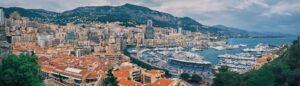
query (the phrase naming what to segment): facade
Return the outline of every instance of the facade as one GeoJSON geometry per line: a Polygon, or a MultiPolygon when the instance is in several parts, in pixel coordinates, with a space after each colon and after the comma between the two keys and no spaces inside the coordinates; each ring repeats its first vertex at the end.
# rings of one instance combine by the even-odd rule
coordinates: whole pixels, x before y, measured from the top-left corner
{"type": "Polygon", "coordinates": [[[97,74],[97,72],[96,72],[85,70],[74,68],[69,67],[65,68],[58,68],[51,66],[45,65],[42,67],[42,71],[41,73],[43,78],[45,79],[49,79],[49,80],[53,79],[54,80],[59,81],[59,83],[63,85],[76,86],[101,86],[103,78],[103,74],[97,74]]]}
{"type": "Polygon", "coordinates": [[[37,37],[37,42],[40,47],[44,47],[48,45],[49,43],[49,41],[52,37],[53,39],[53,36],[49,34],[45,33],[40,33],[42,34],[38,34],[37,37]]]}
{"type": "Polygon", "coordinates": [[[76,39],[76,33],[72,31],[70,32],[68,32],[66,38],[68,41],[72,41],[76,39]]]}
{"type": "Polygon", "coordinates": [[[5,18],[3,9],[0,9],[0,62],[1,62],[3,58],[9,55],[10,51],[11,48],[9,43],[4,41],[7,41],[6,32],[5,22],[5,18]]]}
{"type": "Polygon", "coordinates": [[[180,27],[178,27],[178,33],[181,34],[182,32],[182,28],[180,27]]]}
{"type": "Polygon", "coordinates": [[[148,20],[147,23],[146,30],[145,28],[144,38],[147,39],[154,39],[154,35],[155,37],[154,33],[154,29],[152,25],[152,20],[148,20]]]}
{"type": "Polygon", "coordinates": [[[146,70],[148,71],[143,71],[142,80],[143,83],[148,83],[146,84],[153,83],[159,79],[164,78],[165,74],[165,72],[160,70],[146,70]]]}
{"type": "Polygon", "coordinates": [[[4,22],[5,24],[5,19],[4,12],[1,8],[0,10],[0,41],[5,41],[6,40],[6,36],[5,33],[6,33],[5,29],[5,25],[4,22]]]}
{"type": "Polygon", "coordinates": [[[5,21],[5,17],[3,9],[0,9],[0,26],[4,26],[5,21]]]}

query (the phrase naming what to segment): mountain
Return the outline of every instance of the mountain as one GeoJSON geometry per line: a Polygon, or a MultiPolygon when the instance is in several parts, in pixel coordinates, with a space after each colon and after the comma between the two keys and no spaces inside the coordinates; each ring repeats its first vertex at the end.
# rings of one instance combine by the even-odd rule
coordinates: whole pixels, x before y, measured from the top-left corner
{"type": "Polygon", "coordinates": [[[225,25],[216,25],[208,27],[211,29],[218,29],[218,33],[221,34],[226,37],[249,37],[249,34],[251,34],[247,31],[236,28],[224,26],[225,25]]]}
{"type": "Polygon", "coordinates": [[[250,32],[249,36],[254,37],[295,37],[295,35],[287,34],[288,33],[274,32],[250,32]]]}
{"type": "Polygon", "coordinates": [[[39,21],[49,23],[54,23],[63,25],[69,22],[78,23],[102,22],[121,22],[123,26],[133,26],[137,25],[146,24],[147,19],[151,19],[153,22],[153,26],[167,28],[176,28],[179,26],[183,28],[184,30],[195,31],[199,31],[205,33],[209,32],[212,35],[218,36],[233,37],[237,37],[233,35],[238,35],[238,38],[240,34],[235,33],[236,30],[228,30],[223,28],[217,27],[208,27],[199,23],[191,18],[187,17],[177,17],[170,14],[153,10],[146,7],[139,6],[130,4],[123,4],[125,5],[117,6],[93,6],[79,7],[72,10],[65,11],[60,13],[56,12],[48,11],[41,9],[27,9],[16,7],[5,8],[1,7],[4,11],[7,18],[12,12],[16,11],[19,12],[21,16],[27,17],[31,20],[39,21]]]}
{"type": "Polygon", "coordinates": [[[220,36],[231,37],[259,37],[257,38],[266,37],[295,37],[295,35],[287,34],[288,33],[274,32],[251,32],[237,28],[225,26],[223,25],[216,25],[208,27],[211,29],[219,29],[218,32],[219,34],[223,34],[220,36]]]}
{"type": "Polygon", "coordinates": [[[5,13],[5,16],[8,17],[9,17],[9,15],[15,11],[17,11],[20,15],[24,17],[28,17],[29,19],[34,20],[41,21],[54,20],[55,18],[59,13],[48,11],[41,9],[26,9],[17,7],[13,7],[7,8],[0,7],[1,10],[2,8],[5,13]]]}

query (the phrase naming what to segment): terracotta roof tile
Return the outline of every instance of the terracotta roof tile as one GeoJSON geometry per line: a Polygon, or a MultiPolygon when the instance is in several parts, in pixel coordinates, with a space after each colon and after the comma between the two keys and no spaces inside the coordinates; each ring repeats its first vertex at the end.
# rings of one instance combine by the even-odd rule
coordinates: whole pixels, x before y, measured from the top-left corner
{"type": "Polygon", "coordinates": [[[87,77],[87,79],[93,79],[98,77],[97,73],[95,72],[90,72],[87,77]]]}
{"type": "Polygon", "coordinates": [[[149,85],[150,86],[170,86],[174,80],[170,79],[162,78],[149,85]]]}
{"type": "Polygon", "coordinates": [[[266,62],[274,57],[273,56],[272,54],[268,54],[263,56],[262,57],[257,59],[256,62],[258,63],[262,63],[266,62]]]}
{"type": "Polygon", "coordinates": [[[50,60],[46,57],[44,56],[41,57],[37,60],[42,63],[50,60]]]}
{"type": "Polygon", "coordinates": [[[128,66],[124,66],[119,69],[113,72],[114,76],[118,78],[126,78],[126,79],[131,76],[130,75],[129,71],[134,67],[128,66]]]}
{"type": "Polygon", "coordinates": [[[153,75],[155,75],[160,73],[160,70],[148,70],[145,72],[153,75]]]}
{"type": "Polygon", "coordinates": [[[55,67],[48,65],[41,65],[41,71],[48,72],[48,73],[54,71],[55,69],[55,67]]]}
{"type": "Polygon", "coordinates": [[[124,86],[142,86],[142,84],[138,82],[136,82],[126,79],[119,79],[118,82],[119,80],[119,85],[124,86]]]}

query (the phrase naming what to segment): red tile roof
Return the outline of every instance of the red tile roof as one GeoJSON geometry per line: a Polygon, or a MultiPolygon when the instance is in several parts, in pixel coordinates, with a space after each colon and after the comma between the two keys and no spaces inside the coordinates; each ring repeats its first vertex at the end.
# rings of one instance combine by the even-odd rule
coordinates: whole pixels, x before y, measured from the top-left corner
{"type": "Polygon", "coordinates": [[[162,78],[149,85],[147,86],[170,86],[174,80],[170,79],[162,78]]]}
{"type": "Polygon", "coordinates": [[[113,72],[113,75],[118,78],[125,78],[126,79],[130,77],[130,73],[128,72],[134,67],[128,66],[124,66],[119,69],[113,72]]]}
{"type": "Polygon", "coordinates": [[[136,82],[126,79],[119,79],[118,81],[120,86],[142,86],[142,84],[138,82],[136,82]]]}
{"type": "Polygon", "coordinates": [[[160,73],[160,70],[148,70],[145,72],[153,75],[155,75],[160,73]]]}

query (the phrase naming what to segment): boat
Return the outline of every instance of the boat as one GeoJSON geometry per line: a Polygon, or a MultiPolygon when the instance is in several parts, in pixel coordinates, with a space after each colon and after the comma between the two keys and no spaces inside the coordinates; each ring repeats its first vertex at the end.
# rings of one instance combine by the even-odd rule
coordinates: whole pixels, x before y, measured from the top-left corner
{"type": "Polygon", "coordinates": [[[243,51],[248,52],[260,52],[271,51],[267,48],[270,46],[266,45],[265,45],[261,43],[259,43],[259,44],[254,47],[256,48],[249,48],[243,49],[243,51]]]}
{"type": "Polygon", "coordinates": [[[246,47],[248,45],[243,44],[239,44],[240,47],[246,47]]]}
{"type": "Polygon", "coordinates": [[[227,45],[227,47],[225,48],[230,49],[239,48],[241,46],[237,45],[227,45]]]}
{"type": "Polygon", "coordinates": [[[223,46],[217,46],[215,47],[214,48],[214,49],[219,50],[223,50],[227,49],[223,46]]]}
{"type": "Polygon", "coordinates": [[[161,51],[174,51],[179,50],[179,51],[185,48],[181,47],[174,47],[172,48],[156,48],[152,50],[161,51]]]}
{"type": "Polygon", "coordinates": [[[239,53],[241,54],[231,55],[233,54],[228,54],[218,55],[219,58],[234,59],[239,60],[254,60],[257,58],[255,56],[251,55],[249,54],[251,53],[239,53]]]}
{"type": "Polygon", "coordinates": [[[193,48],[190,50],[194,52],[197,51],[201,51],[201,49],[193,47],[193,48]]]}
{"type": "Polygon", "coordinates": [[[179,64],[182,65],[198,67],[203,66],[211,65],[211,62],[207,61],[204,60],[203,57],[196,54],[189,52],[185,52],[181,51],[179,52],[174,52],[173,54],[173,58],[168,58],[168,61],[171,63],[179,64]]]}

